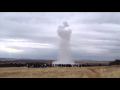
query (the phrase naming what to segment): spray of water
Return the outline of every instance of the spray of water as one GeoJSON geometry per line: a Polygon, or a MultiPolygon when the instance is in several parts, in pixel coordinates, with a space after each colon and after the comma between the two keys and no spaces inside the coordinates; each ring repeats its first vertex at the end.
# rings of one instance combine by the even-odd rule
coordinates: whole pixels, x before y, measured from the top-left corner
{"type": "Polygon", "coordinates": [[[59,48],[58,57],[57,61],[53,62],[53,64],[74,64],[74,62],[73,62],[70,54],[71,50],[70,45],[70,38],[72,31],[70,29],[66,30],[65,31],[65,27],[69,27],[68,23],[67,22],[63,22],[63,26],[59,26],[57,32],[61,39],[59,48]]]}

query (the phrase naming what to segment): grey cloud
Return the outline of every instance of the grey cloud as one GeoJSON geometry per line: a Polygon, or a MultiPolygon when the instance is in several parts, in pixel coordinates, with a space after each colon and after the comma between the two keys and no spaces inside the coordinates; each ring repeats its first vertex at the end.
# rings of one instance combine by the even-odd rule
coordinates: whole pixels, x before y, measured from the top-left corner
{"type": "Polygon", "coordinates": [[[99,24],[106,23],[116,24],[120,24],[120,18],[119,20],[120,16],[120,13],[118,12],[90,12],[92,13],[88,13],[79,15],[80,13],[75,14],[75,19],[77,20],[73,22],[76,23],[87,23],[85,24],[90,23],[95,23],[99,24]]]}
{"type": "MultiPolygon", "coordinates": [[[[71,39],[71,43],[72,55],[73,59],[87,59],[112,60],[118,58],[120,58],[120,47],[119,49],[120,43],[120,36],[119,38],[120,32],[120,13],[118,12],[98,12],[94,13],[84,12],[26,12],[28,13],[22,12],[18,13],[18,12],[11,13],[9,12],[3,13],[5,12],[1,12],[0,15],[0,43],[11,42],[6,40],[11,39],[19,39],[22,44],[22,42],[35,43],[46,43],[54,45],[58,48],[59,42],[59,37],[57,34],[57,29],[59,25],[62,25],[63,21],[67,21],[70,26],[70,29],[72,29],[71,39]],[[94,53],[90,53],[89,49],[90,50],[92,50],[92,48],[97,50],[95,50],[91,51],[94,53]],[[98,55],[97,51],[101,50],[100,51],[98,55]],[[88,47],[89,50],[87,50],[88,47]]],[[[44,58],[56,59],[57,57],[57,52],[58,52],[56,48],[51,49],[45,48],[36,48],[13,46],[6,45],[7,47],[12,48],[19,49],[23,49],[25,53],[15,53],[11,55],[14,57],[35,58],[44,58]]],[[[3,56],[8,57],[9,53],[3,51],[1,52],[0,53],[0,57],[3,56]]]]}
{"type": "MultiPolygon", "coordinates": [[[[4,52],[0,52],[0,57],[4,57],[13,58],[24,58],[37,59],[57,59],[57,50],[55,49],[44,49],[46,48],[42,49],[37,49],[31,48],[27,47],[29,48],[23,48],[24,50],[24,52],[18,53],[14,53],[6,52],[2,51],[4,52]]],[[[20,49],[22,48],[16,47],[14,48],[16,49],[20,49]]]]}

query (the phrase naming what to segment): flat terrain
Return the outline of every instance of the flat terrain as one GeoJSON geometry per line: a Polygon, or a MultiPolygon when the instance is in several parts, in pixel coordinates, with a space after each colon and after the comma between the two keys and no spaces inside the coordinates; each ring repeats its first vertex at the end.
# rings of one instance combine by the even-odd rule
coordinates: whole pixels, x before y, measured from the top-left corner
{"type": "Polygon", "coordinates": [[[120,78],[120,66],[100,66],[102,67],[98,66],[100,67],[59,67],[43,68],[35,68],[19,67],[4,67],[0,68],[0,78],[120,78]]]}

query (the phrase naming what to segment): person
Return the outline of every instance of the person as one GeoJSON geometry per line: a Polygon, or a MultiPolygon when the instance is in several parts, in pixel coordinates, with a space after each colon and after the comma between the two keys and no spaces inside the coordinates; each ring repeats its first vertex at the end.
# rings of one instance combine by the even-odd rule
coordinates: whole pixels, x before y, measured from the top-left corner
{"type": "Polygon", "coordinates": [[[29,68],[29,64],[27,64],[28,69],[29,68]]]}
{"type": "Polygon", "coordinates": [[[46,67],[46,64],[43,65],[46,67]]]}

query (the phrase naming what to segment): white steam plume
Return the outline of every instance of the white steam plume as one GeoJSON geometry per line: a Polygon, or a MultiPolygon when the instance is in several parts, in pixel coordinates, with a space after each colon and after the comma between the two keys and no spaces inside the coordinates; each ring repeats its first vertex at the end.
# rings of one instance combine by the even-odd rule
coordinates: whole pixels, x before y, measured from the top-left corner
{"type": "Polygon", "coordinates": [[[60,36],[61,39],[59,48],[58,57],[57,61],[53,62],[53,64],[74,64],[74,63],[71,58],[70,51],[71,53],[70,42],[70,38],[72,31],[70,29],[66,30],[65,31],[65,27],[69,27],[68,23],[67,22],[63,22],[63,26],[59,26],[57,31],[59,36],[60,36]]]}

